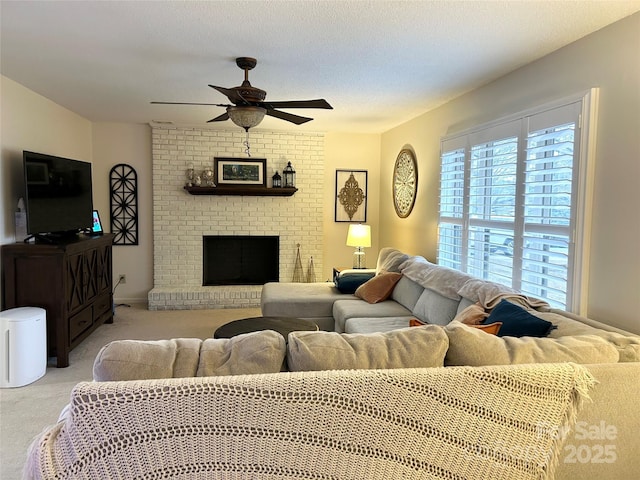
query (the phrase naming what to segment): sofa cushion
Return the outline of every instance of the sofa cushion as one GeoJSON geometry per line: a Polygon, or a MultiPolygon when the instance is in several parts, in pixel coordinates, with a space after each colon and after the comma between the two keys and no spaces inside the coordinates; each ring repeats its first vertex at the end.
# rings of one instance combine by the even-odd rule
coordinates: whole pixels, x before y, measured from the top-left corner
{"type": "Polygon", "coordinates": [[[560,314],[552,312],[534,312],[536,316],[551,322],[558,327],[551,332],[550,337],[559,338],[565,336],[588,335],[595,335],[608,341],[618,350],[620,357],[619,362],[640,362],[640,336],[629,334],[627,335],[594,327],[560,314]]]}
{"type": "Polygon", "coordinates": [[[365,333],[386,332],[409,327],[409,322],[412,317],[408,316],[399,316],[395,317],[371,317],[351,318],[346,320],[344,328],[344,333],[365,333]]]}
{"type": "Polygon", "coordinates": [[[400,304],[392,300],[388,300],[375,304],[370,304],[360,299],[352,298],[354,299],[337,300],[333,306],[333,316],[335,320],[334,331],[341,332],[345,332],[345,322],[352,318],[406,317],[413,316],[412,312],[400,304]]]}
{"type": "Polygon", "coordinates": [[[593,335],[586,335],[573,337],[551,338],[524,337],[520,338],[512,337],[502,337],[490,335],[462,323],[454,321],[444,328],[449,338],[449,348],[446,355],[445,365],[460,366],[464,365],[473,366],[540,363],[573,362],[583,364],[608,363],[618,363],[619,356],[618,352],[612,344],[601,338],[593,335]]]}
{"type": "Polygon", "coordinates": [[[197,372],[196,376],[211,376],[274,373],[279,372],[282,368],[286,353],[286,347],[284,337],[280,334],[272,330],[264,330],[235,336],[229,339],[206,339],[202,344],[197,372]]]}
{"type": "Polygon", "coordinates": [[[390,298],[399,303],[409,310],[413,310],[424,289],[423,287],[404,276],[402,276],[393,290],[390,298]]]}
{"type": "Polygon", "coordinates": [[[444,326],[448,324],[456,315],[458,305],[459,301],[448,298],[430,289],[425,288],[412,311],[419,319],[427,323],[444,326]]]}
{"type": "Polygon", "coordinates": [[[116,381],[189,377],[196,376],[202,340],[193,338],[150,341],[128,340],[120,340],[111,342],[101,348],[94,361],[93,370],[93,377],[95,381],[116,381]]]}
{"type": "Polygon", "coordinates": [[[503,299],[490,313],[488,317],[481,323],[486,324],[490,324],[496,322],[502,322],[503,324],[498,335],[518,337],[526,336],[535,337],[545,337],[550,333],[553,328],[553,324],[531,314],[521,307],[503,299]]]}
{"type": "Polygon", "coordinates": [[[281,370],[285,356],[285,342],[283,336],[274,331],[265,330],[236,336],[230,339],[176,339],[152,341],[128,340],[114,341],[104,346],[99,352],[94,362],[93,375],[95,381],[120,381],[222,375],[232,375],[262,373],[275,373],[281,370]]]}
{"type": "Polygon", "coordinates": [[[338,275],[334,282],[337,288],[341,293],[346,294],[353,294],[357,288],[369,280],[374,276],[374,273],[366,273],[346,272],[338,275]]]}
{"type": "Polygon", "coordinates": [[[402,275],[396,272],[384,272],[372,278],[360,286],[355,292],[355,296],[373,304],[383,301],[390,297],[392,292],[402,275]]]}
{"type": "Polygon", "coordinates": [[[301,283],[269,282],[263,286],[260,299],[262,316],[283,316],[313,319],[327,317],[332,317],[333,302],[338,299],[355,298],[349,295],[342,294],[332,282],[301,283]]]}
{"type": "Polygon", "coordinates": [[[448,339],[442,328],[435,326],[426,326],[422,327],[401,329],[389,332],[366,334],[341,334],[334,332],[293,332],[288,335],[287,361],[291,371],[358,369],[383,369],[433,367],[442,366],[448,345],[448,339]]]}

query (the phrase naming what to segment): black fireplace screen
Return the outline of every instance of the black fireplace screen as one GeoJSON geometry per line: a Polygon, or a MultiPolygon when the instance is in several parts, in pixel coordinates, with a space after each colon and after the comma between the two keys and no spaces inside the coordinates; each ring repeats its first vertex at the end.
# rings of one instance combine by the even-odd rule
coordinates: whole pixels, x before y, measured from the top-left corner
{"type": "Polygon", "coordinates": [[[268,282],[279,281],[279,236],[203,236],[203,286],[228,285],[261,285],[268,282]]]}

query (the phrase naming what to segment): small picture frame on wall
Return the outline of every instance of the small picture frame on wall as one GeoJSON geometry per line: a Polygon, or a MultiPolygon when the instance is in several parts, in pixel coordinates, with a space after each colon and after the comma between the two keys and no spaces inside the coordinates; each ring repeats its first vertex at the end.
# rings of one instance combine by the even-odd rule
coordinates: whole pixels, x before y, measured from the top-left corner
{"type": "Polygon", "coordinates": [[[249,186],[266,187],[266,179],[265,175],[266,165],[266,159],[262,158],[232,158],[214,157],[214,183],[217,185],[234,186],[249,186]]]}
{"type": "Polygon", "coordinates": [[[366,222],[367,214],[367,191],[368,171],[364,170],[336,170],[335,211],[335,222],[366,222]]]}

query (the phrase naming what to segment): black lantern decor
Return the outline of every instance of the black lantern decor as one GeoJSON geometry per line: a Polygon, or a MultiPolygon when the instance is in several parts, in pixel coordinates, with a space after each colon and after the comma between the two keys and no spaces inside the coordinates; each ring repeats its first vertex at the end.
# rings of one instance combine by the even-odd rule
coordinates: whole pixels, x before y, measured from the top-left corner
{"type": "Polygon", "coordinates": [[[281,177],[277,171],[276,171],[274,175],[272,177],[272,187],[274,188],[278,188],[282,187],[281,177]]]}
{"type": "Polygon", "coordinates": [[[284,187],[291,187],[291,188],[295,187],[295,177],[296,173],[292,166],[290,161],[289,161],[286,167],[283,169],[284,187]]]}

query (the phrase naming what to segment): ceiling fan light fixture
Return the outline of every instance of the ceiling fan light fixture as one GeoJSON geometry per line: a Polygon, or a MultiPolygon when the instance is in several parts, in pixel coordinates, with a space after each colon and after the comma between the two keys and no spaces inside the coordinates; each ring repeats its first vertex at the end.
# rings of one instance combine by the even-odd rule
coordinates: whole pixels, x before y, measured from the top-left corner
{"type": "Polygon", "coordinates": [[[261,107],[251,106],[229,106],[227,109],[228,116],[235,124],[247,130],[256,126],[262,121],[266,113],[266,109],[261,107]]]}

